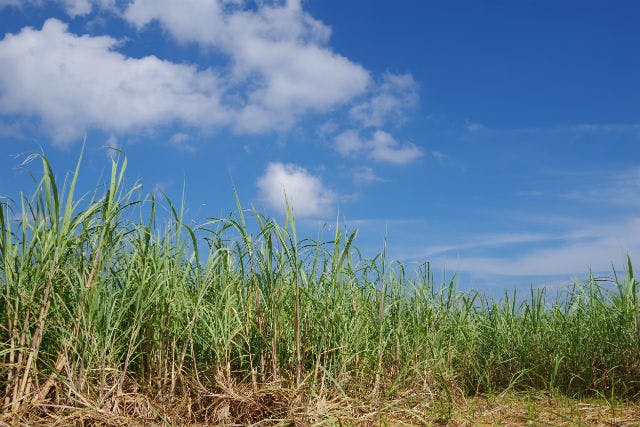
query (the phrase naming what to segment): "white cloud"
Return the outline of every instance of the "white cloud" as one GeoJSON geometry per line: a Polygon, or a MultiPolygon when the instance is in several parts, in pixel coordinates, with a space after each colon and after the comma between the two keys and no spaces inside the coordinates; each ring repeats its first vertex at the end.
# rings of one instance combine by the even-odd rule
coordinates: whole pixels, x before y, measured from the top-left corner
{"type": "Polygon", "coordinates": [[[288,0],[283,5],[259,3],[255,10],[244,10],[241,2],[218,0],[186,0],[179,2],[168,0],[134,0],[124,12],[125,19],[140,28],[156,20],[180,42],[196,42],[204,47],[216,49],[229,57],[231,69],[231,78],[240,92],[240,104],[234,127],[241,132],[259,132],[290,127],[298,117],[308,112],[325,112],[336,106],[344,104],[365,91],[370,81],[369,74],[364,68],[333,52],[325,46],[330,36],[330,29],[303,11],[299,0],[288,0]]]}
{"type": "MultiPolygon", "coordinates": [[[[440,248],[440,252],[461,251],[460,259],[449,259],[456,268],[478,274],[523,275],[586,274],[590,268],[594,272],[611,271],[611,262],[622,263],[627,253],[636,261],[640,255],[640,243],[637,238],[640,233],[640,221],[637,197],[640,192],[640,168],[634,167],[618,172],[579,172],[582,189],[560,196],[569,200],[574,207],[576,202],[587,203],[593,212],[604,210],[606,216],[590,221],[583,217],[542,218],[525,216],[525,220],[541,223],[552,232],[513,235],[512,242],[507,235],[469,237],[468,243],[449,248],[440,248]],[[519,255],[465,256],[465,248],[485,248],[499,244],[506,247],[527,242],[537,242],[537,247],[519,255]]],[[[535,192],[520,192],[526,196],[551,198],[552,203],[558,203],[551,193],[535,192]]]]}
{"type": "Polygon", "coordinates": [[[355,184],[362,185],[366,185],[371,184],[377,182],[385,182],[385,179],[376,175],[372,168],[368,167],[364,167],[353,170],[353,179],[355,184]]]}
{"type": "Polygon", "coordinates": [[[400,145],[389,133],[382,131],[376,131],[369,140],[363,140],[355,130],[348,130],[338,135],[334,141],[336,150],[344,156],[351,156],[359,154],[365,154],[375,161],[384,162],[399,165],[407,164],[413,162],[423,155],[423,151],[418,147],[411,143],[407,143],[400,145]]]}
{"type": "Polygon", "coordinates": [[[419,103],[418,86],[411,74],[393,74],[388,72],[383,75],[382,82],[374,88],[370,97],[363,102],[353,106],[350,110],[350,118],[366,127],[380,127],[385,125],[390,122],[399,124],[405,121],[408,111],[419,103]]]}
{"type": "MultiPolygon", "coordinates": [[[[476,257],[471,256],[449,257],[441,257],[432,261],[441,264],[445,263],[459,271],[465,271],[480,275],[485,274],[523,276],[585,274],[590,270],[597,272],[610,271],[612,262],[618,263],[623,262],[628,253],[634,261],[640,254],[640,244],[635,237],[640,233],[640,218],[637,217],[606,225],[598,225],[575,230],[556,236],[550,236],[546,247],[533,250],[517,256],[498,256],[476,257]],[[563,241],[558,245],[557,240],[563,241]]],[[[530,241],[538,241],[538,235],[532,234],[530,241]]],[[[515,241],[512,243],[524,243],[528,240],[524,234],[522,241],[515,241]]],[[[539,235],[540,241],[544,241],[544,235],[539,235]]],[[[506,239],[503,244],[508,245],[506,239]]]]}
{"type": "Polygon", "coordinates": [[[628,251],[611,239],[596,241],[592,243],[580,243],[544,250],[536,251],[523,256],[512,259],[493,257],[488,258],[476,257],[463,258],[453,261],[456,270],[468,271],[477,274],[488,274],[521,276],[546,275],[585,274],[591,270],[596,272],[609,271],[613,262],[623,260],[625,255],[628,251]]]}
{"type": "Polygon", "coordinates": [[[367,146],[366,142],[361,139],[358,132],[354,130],[349,130],[343,132],[336,137],[334,141],[336,150],[344,156],[351,156],[366,150],[367,146]]]}
{"type": "Polygon", "coordinates": [[[484,124],[477,122],[472,121],[467,119],[466,121],[465,119],[464,127],[468,132],[472,133],[476,133],[485,131],[490,130],[484,124]]]}
{"type": "Polygon", "coordinates": [[[508,128],[504,128],[492,127],[488,125],[467,119],[462,126],[467,132],[477,134],[481,133],[492,136],[507,136],[511,137],[516,136],[540,134],[547,134],[564,136],[581,135],[624,135],[634,137],[640,137],[640,124],[636,123],[590,123],[550,126],[539,126],[508,128]]]}
{"type": "Polygon", "coordinates": [[[640,200],[638,196],[640,193],[640,167],[637,166],[631,169],[620,172],[613,172],[609,171],[601,172],[590,172],[582,174],[582,183],[581,188],[575,189],[569,192],[561,194],[559,198],[573,201],[600,205],[636,208],[640,206],[640,200]]]}
{"type": "Polygon", "coordinates": [[[91,1],[87,0],[62,0],[63,5],[65,6],[68,14],[72,17],[84,15],[91,13],[92,9],[92,5],[91,1]]]}
{"type": "Polygon", "coordinates": [[[338,196],[325,186],[320,178],[311,174],[305,169],[296,165],[275,162],[268,165],[262,177],[257,181],[257,185],[261,199],[268,207],[282,213],[286,212],[286,202],[287,200],[294,214],[299,218],[311,216],[323,216],[331,212],[338,196]]]}
{"type": "Polygon", "coordinates": [[[7,138],[24,140],[29,139],[27,131],[29,129],[33,130],[33,125],[29,122],[21,120],[13,122],[5,123],[0,123],[0,138],[8,137],[7,138]]]}
{"type": "MultiPolygon", "coordinates": [[[[348,105],[367,90],[372,79],[363,67],[332,51],[327,45],[331,33],[330,28],[303,11],[300,1],[259,2],[251,8],[241,0],[134,0],[119,9],[114,0],[51,0],[60,4],[73,17],[89,14],[98,8],[114,12],[141,29],[155,20],[181,43],[193,43],[222,54],[226,62],[216,69],[198,70],[196,66],[172,63],[155,57],[131,58],[117,52],[119,41],[113,38],[73,35],[61,21],[49,19],[40,31],[27,28],[0,41],[0,113],[24,114],[40,118],[44,129],[60,144],[80,137],[86,129],[95,128],[111,133],[120,133],[176,122],[201,129],[213,129],[225,125],[239,133],[258,133],[289,130],[302,116],[312,113],[327,113],[348,105]]],[[[0,0],[4,5],[19,4],[10,0],[0,0]]],[[[40,0],[24,0],[36,4],[41,4],[40,0]]]]}
{"type": "Polygon", "coordinates": [[[436,150],[432,150],[431,152],[431,156],[435,159],[441,162],[447,159],[448,157],[447,155],[440,151],[436,150]]]}
{"type": "Polygon", "coordinates": [[[116,136],[112,135],[106,141],[104,146],[102,147],[105,149],[106,155],[111,159],[115,159],[118,155],[119,151],[122,147],[118,140],[116,136]]]}
{"type": "Polygon", "coordinates": [[[195,147],[190,143],[191,137],[187,134],[179,132],[174,134],[173,134],[169,140],[169,144],[178,149],[184,151],[191,153],[195,153],[197,151],[195,147]]]}
{"type": "Polygon", "coordinates": [[[127,132],[139,128],[179,122],[190,126],[211,127],[229,123],[229,113],[219,104],[222,90],[219,78],[211,71],[198,71],[195,66],[176,64],[150,56],[139,58],[129,58],[115,51],[118,41],[109,37],[76,36],[68,32],[66,24],[54,19],[48,19],[41,30],[25,28],[18,34],[5,36],[0,44],[0,113],[15,113],[39,116],[44,127],[59,144],[81,137],[87,128],[96,128],[115,133],[127,132]]]}
{"type": "MultiPolygon", "coordinates": [[[[100,9],[119,15],[142,31],[150,23],[157,22],[180,43],[192,43],[221,54],[226,60],[219,68],[202,70],[193,65],[178,64],[152,57],[130,58],[117,51],[120,41],[108,36],[97,37],[73,35],[66,25],[55,19],[47,20],[41,30],[25,28],[18,33],[6,35],[0,42],[0,114],[19,114],[39,118],[41,129],[49,133],[58,145],[79,139],[88,129],[99,129],[115,135],[174,124],[207,131],[228,127],[239,133],[258,133],[289,130],[302,116],[313,113],[329,113],[346,106],[353,121],[366,128],[402,122],[408,109],[418,104],[417,84],[411,75],[386,73],[375,85],[366,69],[329,49],[330,28],[304,11],[300,0],[266,1],[250,5],[242,0],[132,0],[119,7],[115,0],[49,0],[62,6],[70,17],[84,16],[100,9]]],[[[343,155],[366,154],[373,160],[395,164],[409,163],[422,155],[422,150],[410,143],[401,145],[388,133],[378,130],[367,140],[362,140],[356,132],[348,131],[336,137],[336,146],[343,155]]],[[[29,4],[42,5],[45,0],[0,0],[0,6],[29,4]]]]}
{"type": "Polygon", "coordinates": [[[376,161],[386,162],[400,165],[410,163],[423,155],[422,150],[418,147],[411,143],[407,143],[402,146],[389,134],[383,131],[376,131],[370,143],[372,147],[371,157],[376,161]]]}
{"type": "Polygon", "coordinates": [[[565,132],[586,133],[593,134],[597,133],[604,134],[631,134],[636,136],[640,136],[640,124],[602,124],[593,123],[589,124],[585,124],[565,126],[556,127],[552,129],[558,132],[565,132]]]}
{"type": "Polygon", "coordinates": [[[429,256],[472,249],[499,247],[509,246],[528,243],[534,243],[548,241],[559,238],[551,234],[543,233],[505,233],[501,234],[476,236],[467,237],[465,241],[457,244],[428,246],[418,250],[425,256],[429,256]]]}

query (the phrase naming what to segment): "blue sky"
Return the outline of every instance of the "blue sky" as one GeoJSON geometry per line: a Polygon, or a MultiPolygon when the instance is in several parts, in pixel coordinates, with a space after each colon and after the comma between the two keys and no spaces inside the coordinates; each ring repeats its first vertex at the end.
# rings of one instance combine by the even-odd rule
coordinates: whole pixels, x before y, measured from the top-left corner
{"type": "Polygon", "coordinates": [[[430,260],[435,267],[459,272],[463,286],[488,287],[556,283],[621,264],[626,253],[640,258],[640,43],[640,3],[633,1],[380,1],[108,0],[0,0],[0,194],[11,196],[32,189],[31,168],[20,167],[22,152],[44,149],[61,176],[73,166],[86,134],[83,184],[96,183],[109,165],[110,145],[123,149],[129,160],[128,180],[141,182],[149,193],[161,189],[178,200],[184,190],[189,216],[195,220],[226,215],[235,209],[233,185],[244,204],[279,218],[282,214],[285,189],[303,234],[316,237],[323,224],[343,223],[360,231],[357,243],[369,255],[379,250],[386,235],[390,256],[412,264],[430,260]]]}

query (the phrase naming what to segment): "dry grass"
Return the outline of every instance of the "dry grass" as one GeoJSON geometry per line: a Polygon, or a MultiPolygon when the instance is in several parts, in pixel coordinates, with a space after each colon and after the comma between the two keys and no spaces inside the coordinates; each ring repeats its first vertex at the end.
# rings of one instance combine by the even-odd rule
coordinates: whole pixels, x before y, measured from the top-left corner
{"type": "Polygon", "coordinates": [[[497,396],[464,397],[456,402],[430,395],[410,395],[382,402],[369,399],[363,400],[341,397],[321,399],[310,395],[307,390],[284,388],[274,384],[254,389],[250,386],[227,386],[216,393],[202,393],[184,396],[149,397],[137,394],[126,394],[113,401],[111,408],[60,406],[49,404],[29,408],[24,407],[17,413],[8,412],[0,415],[0,426],[95,426],[114,427],[137,426],[372,426],[414,426],[425,425],[446,426],[640,426],[640,407],[634,402],[609,402],[593,399],[581,400],[535,392],[513,393],[497,396]]]}

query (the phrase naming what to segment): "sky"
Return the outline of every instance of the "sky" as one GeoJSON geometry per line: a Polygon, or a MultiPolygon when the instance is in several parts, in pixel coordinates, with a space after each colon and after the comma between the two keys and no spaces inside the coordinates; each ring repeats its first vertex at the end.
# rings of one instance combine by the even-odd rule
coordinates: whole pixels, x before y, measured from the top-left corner
{"type": "Polygon", "coordinates": [[[105,177],[116,147],[128,156],[128,183],[141,183],[147,193],[165,192],[175,200],[184,197],[187,214],[194,222],[227,215],[235,210],[234,188],[243,205],[281,219],[287,195],[302,235],[316,238],[335,224],[360,231],[355,243],[368,256],[378,252],[386,241],[388,256],[414,266],[429,260],[434,269],[457,273],[462,286],[489,289],[559,284],[584,277],[588,272],[610,272],[612,264],[622,268],[627,254],[640,260],[640,5],[638,1],[472,0],[441,1],[313,0],[0,0],[0,195],[14,199],[20,191],[30,193],[39,169],[21,164],[27,152],[42,151],[49,157],[61,180],[74,166],[86,140],[81,179],[85,192],[105,177]]]}

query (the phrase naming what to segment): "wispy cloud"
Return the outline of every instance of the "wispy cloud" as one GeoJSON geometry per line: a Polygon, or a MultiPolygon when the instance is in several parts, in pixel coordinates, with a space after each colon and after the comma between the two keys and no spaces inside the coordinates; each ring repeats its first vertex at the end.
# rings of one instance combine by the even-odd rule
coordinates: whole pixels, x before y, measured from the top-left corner
{"type": "Polygon", "coordinates": [[[358,103],[351,108],[349,114],[351,119],[365,127],[374,127],[379,128],[389,124],[401,124],[406,121],[409,111],[417,106],[419,101],[418,86],[416,82],[411,74],[393,74],[388,72],[383,75],[381,83],[375,86],[371,91],[369,97],[358,103]]]}
{"type": "Polygon", "coordinates": [[[555,275],[585,275],[590,269],[595,272],[609,272],[613,263],[620,264],[628,253],[634,260],[640,256],[640,242],[636,236],[640,235],[640,217],[638,213],[640,190],[640,171],[635,167],[615,173],[595,172],[583,172],[570,185],[579,187],[569,193],[548,191],[521,192],[520,197],[534,197],[552,205],[561,205],[558,212],[547,212],[543,215],[528,211],[524,212],[503,207],[497,213],[501,226],[522,231],[516,232],[474,232],[468,226],[462,237],[455,240],[456,233],[439,230],[438,226],[424,222],[397,224],[389,237],[391,242],[400,240],[402,244],[394,250],[393,256],[408,261],[421,261],[429,260],[435,265],[446,265],[448,269],[485,277],[496,275],[537,277],[555,275]],[[588,216],[579,213],[581,206],[588,206],[588,216]],[[422,236],[427,236],[432,245],[421,244],[422,236]]]}
{"type": "Polygon", "coordinates": [[[577,228],[560,233],[510,233],[469,236],[464,242],[449,245],[445,244],[422,247],[408,245],[395,252],[394,256],[407,260],[430,261],[436,265],[447,266],[450,270],[466,272],[476,275],[532,276],[585,274],[590,270],[597,272],[610,271],[612,263],[620,264],[628,253],[633,258],[640,255],[640,244],[635,237],[640,233],[640,216],[604,225],[598,224],[577,228]],[[482,251],[488,255],[471,255],[482,251]]]}
{"type": "Polygon", "coordinates": [[[66,8],[68,14],[72,17],[82,15],[86,15],[92,11],[92,2],[88,0],[60,0],[66,8]]]}
{"type": "MultiPolygon", "coordinates": [[[[94,9],[96,7],[103,9],[108,9],[115,10],[116,6],[116,0],[49,0],[50,3],[57,3],[61,5],[69,16],[73,18],[79,16],[83,16],[91,13],[94,9]]],[[[46,0],[0,0],[0,8],[10,6],[17,7],[21,7],[25,5],[38,5],[46,2],[46,0]]]]}
{"type": "Polygon", "coordinates": [[[108,157],[113,160],[118,156],[118,152],[122,147],[117,137],[111,135],[106,141],[103,147],[107,156],[108,157]]]}
{"type": "Polygon", "coordinates": [[[422,149],[411,143],[399,144],[389,133],[382,131],[377,131],[368,139],[362,139],[357,131],[353,130],[349,130],[341,133],[335,138],[334,142],[336,150],[343,156],[352,156],[365,154],[373,160],[398,165],[402,165],[410,163],[420,158],[423,154],[422,149]]]}
{"type": "Polygon", "coordinates": [[[545,192],[540,190],[520,190],[522,191],[518,191],[514,194],[518,197],[529,198],[537,198],[545,196],[545,192]]]}
{"type": "Polygon", "coordinates": [[[432,150],[431,152],[431,156],[435,159],[441,162],[445,161],[448,157],[447,155],[440,151],[436,150],[432,150]]]}
{"type": "Polygon", "coordinates": [[[464,241],[456,244],[408,247],[397,255],[409,259],[429,259],[436,264],[447,265],[457,271],[464,271],[479,275],[502,275],[527,276],[584,274],[590,270],[597,272],[609,271],[613,262],[620,263],[628,253],[632,258],[640,256],[640,242],[635,238],[640,232],[640,217],[635,216],[606,223],[595,221],[590,224],[577,225],[575,221],[563,221],[564,231],[527,233],[509,233],[469,236],[464,241]],[[473,254],[478,252],[488,254],[479,256],[473,254]]]}
{"type": "Polygon", "coordinates": [[[175,187],[175,183],[172,179],[167,181],[163,181],[157,182],[153,184],[151,192],[155,197],[160,199],[174,187],[175,187]]]}
{"type": "Polygon", "coordinates": [[[572,183],[570,189],[554,190],[546,188],[531,188],[513,192],[516,197],[543,200],[552,200],[556,203],[571,203],[577,205],[587,205],[617,210],[624,209],[634,209],[640,206],[640,165],[623,170],[615,171],[594,169],[590,170],[572,170],[568,168],[563,170],[552,170],[546,172],[545,177],[572,183]]]}
{"type": "Polygon", "coordinates": [[[353,169],[353,180],[356,185],[366,185],[371,184],[377,182],[384,182],[388,180],[377,175],[376,175],[373,169],[369,167],[364,167],[360,168],[353,169]]]}
{"type": "Polygon", "coordinates": [[[631,133],[640,136],[640,124],[621,124],[611,123],[609,124],[587,123],[585,124],[581,124],[555,127],[550,128],[556,131],[588,133],[602,133],[606,134],[615,133],[631,133]]]}
{"type": "Polygon", "coordinates": [[[195,147],[190,143],[191,137],[187,134],[180,132],[173,134],[169,140],[169,144],[179,150],[191,153],[195,153],[197,151],[195,147]]]}
{"type": "Polygon", "coordinates": [[[0,8],[2,8],[10,6],[17,6],[20,4],[20,0],[0,0],[0,8]]]}
{"type": "Polygon", "coordinates": [[[27,133],[25,130],[29,128],[33,128],[33,125],[30,123],[26,123],[22,121],[17,122],[9,123],[0,123],[0,137],[5,137],[22,140],[27,139],[27,133]]]}
{"type": "Polygon", "coordinates": [[[504,233],[500,234],[475,236],[470,236],[463,242],[456,244],[427,246],[420,249],[420,253],[426,256],[438,255],[470,249],[488,248],[497,247],[510,246],[518,244],[540,242],[559,239],[558,237],[545,233],[504,233]]]}
{"type": "Polygon", "coordinates": [[[467,132],[477,134],[504,135],[533,134],[541,133],[562,134],[600,134],[604,135],[619,134],[625,134],[640,137],[640,124],[636,123],[589,123],[567,124],[544,126],[504,127],[500,128],[491,126],[480,122],[470,120],[466,120],[461,127],[467,132]]]}
{"type": "Polygon", "coordinates": [[[633,169],[612,174],[610,172],[599,174],[591,172],[585,175],[584,180],[586,184],[586,188],[581,188],[560,194],[560,197],[568,200],[586,203],[591,203],[620,206],[635,207],[640,206],[640,166],[633,169]]]}
{"type": "MultiPolygon", "coordinates": [[[[459,270],[472,272],[477,274],[518,275],[523,276],[573,274],[584,274],[590,270],[596,272],[609,271],[613,263],[620,263],[628,253],[633,257],[640,254],[640,246],[624,233],[631,231],[636,233],[640,232],[637,223],[631,223],[621,227],[620,234],[609,236],[603,236],[584,242],[569,243],[558,247],[536,250],[521,256],[513,257],[463,257],[451,259],[449,264],[459,270]]],[[[447,258],[442,258],[441,262],[447,258]]]]}

